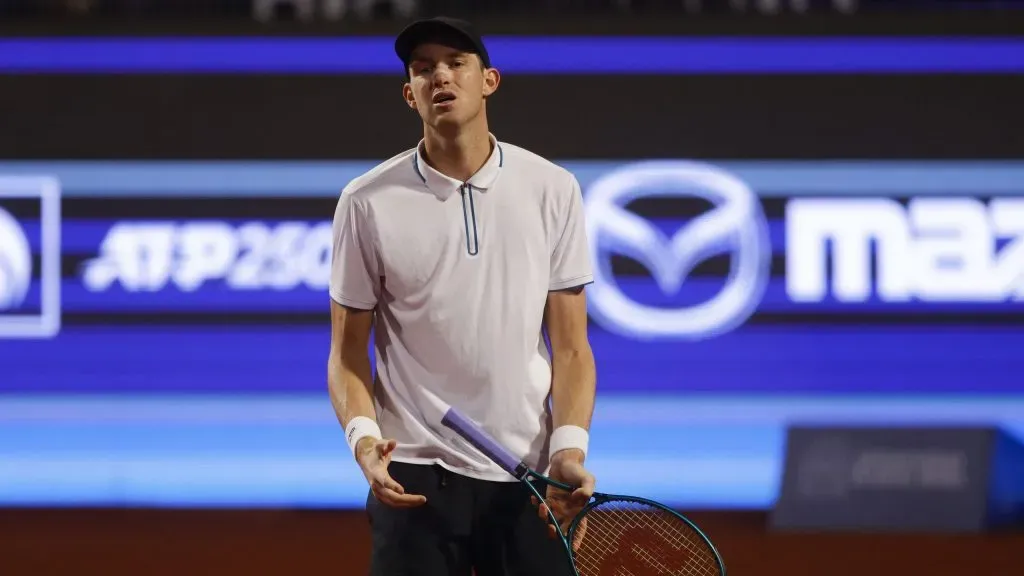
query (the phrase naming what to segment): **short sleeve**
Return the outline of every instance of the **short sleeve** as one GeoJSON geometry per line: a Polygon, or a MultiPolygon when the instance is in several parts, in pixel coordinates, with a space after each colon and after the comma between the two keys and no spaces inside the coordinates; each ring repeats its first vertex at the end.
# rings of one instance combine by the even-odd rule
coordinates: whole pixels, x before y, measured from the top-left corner
{"type": "Polygon", "coordinates": [[[332,228],[333,240],[329,292],[333,300],[343,305],[360,309],[373,309],[378,301],[380,286],[379,274],[373,239],[359,203],[345,190],[341,195],[336,207],[332,228]]]}
{"type": "Polygon", "coordinates": [[[551,254],[550,290],[561,290],[587,284],[593,282],[593,275],[583,207],[582,191],[575,176],[570,175],[568,183],[567,198],[560,213],[560,232],[551,254]]]}

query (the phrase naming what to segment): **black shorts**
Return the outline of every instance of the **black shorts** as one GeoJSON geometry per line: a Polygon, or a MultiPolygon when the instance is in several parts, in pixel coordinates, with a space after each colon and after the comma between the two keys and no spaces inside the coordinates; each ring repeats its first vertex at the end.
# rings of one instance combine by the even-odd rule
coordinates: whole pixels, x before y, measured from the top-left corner
{"type": "Polygon", "coordinates": [[[396,509],[380,502],[370,492],[366,507],[372,533],[371,576],[499,576],[573,576],[561,539],[548,537],[546,523],[540,519],[530,500],[530,491],[519,482],[496,482],[479,480],[452,473],[437,465],[420,465],[392,462],[388,469],[391,475],[408,493],[424,495],[428,500],[423,506],[407,509],[396,509]]]}

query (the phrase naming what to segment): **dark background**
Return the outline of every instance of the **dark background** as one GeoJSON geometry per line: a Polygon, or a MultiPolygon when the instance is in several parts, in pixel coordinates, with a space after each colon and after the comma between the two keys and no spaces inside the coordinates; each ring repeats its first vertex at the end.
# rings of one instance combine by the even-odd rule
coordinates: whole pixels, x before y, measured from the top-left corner
{"type": "MultiPolygon", "coordinates": [[[[506,76],[490,106],[493,130],[499,138],[556,159],[678,157],[719,159],[840,158],[891,159],[977,159],[1018,158],[1024,155],[1024,79],[1017,75],[846,75],[506,76]]],[[[266,75],[0,75],[0,105],[4,128],[0,137],[0,159],[383,159],[412,146],[421,135],[417,117],[401,102],[401,73],[396,61],[395,76],[266,75]]],[[[540,18],[519,16],[481,17],[479,25],[485,34],[745,35],[840,36],[856,35],[1003,36],[1024,32],[1024,12],[869,12],[861,15],[687,16],[636,15],[622,19],[604,15],[540,18]]],[[[365,23],[261,25],[224,17],[203,20],[83,19],[52,21],[37,19],[0,23],[0,32],[9,35],[269,35],[394,34],[405,23],[386,20],[365,23]]]]}
{"type": "MultiPolygon", "coordinates": [[[[1012,76],[743,76],[507,76],[490,106],[493,132],[501,139],[553,158],[815,158],[920,159],[1019,158],[1024,152],[1024,79],[1012,76]]],[[[6,110],[0,157],[18,159],[384,159],[414,145],[421,133],[418,118],[402,102],[400,78],[344,76],[9,76],[0,78],[0,110],[6,110]]]]}

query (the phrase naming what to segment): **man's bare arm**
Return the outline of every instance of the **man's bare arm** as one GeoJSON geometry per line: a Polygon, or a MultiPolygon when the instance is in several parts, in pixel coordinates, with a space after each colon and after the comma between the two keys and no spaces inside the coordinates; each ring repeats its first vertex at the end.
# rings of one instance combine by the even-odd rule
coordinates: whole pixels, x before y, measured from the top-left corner
{"type": "Polygon", "coordinates": [[[372,392],[372,373],[368,349],[373,317],[373,312],[345,307],[332,300],[331,305],[332,332],[328,365],[328,386],[331,401],[337,417],[343,428],[347,427],[350,421],[357,416],[363,416],[376,421],[372,392]]]}
{"type": "MultiPolygon", "coordinates": [[[[373,316],[373,312],[345,307],[332,300],[332,333],[328,369],[328,384],[331,401],[339,422],[348,431],[350,422],[356,417],[364,417],[376,422],[372,391],[373,387],[371,367],[368,348],[373,316]]],[[[353,426],[351,434],[361,436],[354,450],[355,458],[368,482],[375,497],[387,505],[401,508],[419,506],[426,502],[426,497],[416,494],[407,494],[404,488],[390,476],[388,469],[391,459],[391,454],[397,445],[396,441],[358,433],[359,426],[353,426]]],[[[379,429],[371,434],[380,434],[379,429]]]]}
{"type": "Polygon", "coordinates": [[[596,367],[587,332],[586,292],[581,288],[569,290],[553,291],[549,293],[545,313],[545,322],[552,350],[552,364],[553,376],[552,385],[553,423],[555,428],[567,425],[577,426],[589,430],[595,402],[596,390],[596,367]]]}
{"type": "MultiPolygon", "coordinates": [[[[539,517],[546,522],[549,508],[558,520],[563,530],[567,530],[572,519],[592,497],[596,484],[594,476],[583,467],[596,394],[596,368],[587,333],[587,318],[585,292],[582,288],[549,292],[545,314],[545,322],[552,350],[552,402],[554,430],[551,437],[550,476],[577,488],[570,494],[553,487],[548,487],[545,505],[534,500],[539,517]]],[[[557,535],[553,525],[548,525],[548,534],[553,538],[557,535]]]]}

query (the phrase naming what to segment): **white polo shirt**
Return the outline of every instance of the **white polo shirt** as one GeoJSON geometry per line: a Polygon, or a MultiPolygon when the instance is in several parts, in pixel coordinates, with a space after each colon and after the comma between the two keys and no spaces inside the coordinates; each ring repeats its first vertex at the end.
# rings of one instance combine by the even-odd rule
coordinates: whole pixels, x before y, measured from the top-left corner
{"type": "Polygon", "coordinates": [[[392,460],[410,463],[436,463],[452,471],[480,479],[510,481],[512,477],[440,423],[449,406],[456,406],[534,468],[547,469],[551,415],[547,405],[551,384],[550,358],[541,332],[547,292],[592,283],[580,186],[572,173],[524,149],[494,140],[493,154],[482,168],[465,184],[441,174],[422,161],[419,146],[386,161],[351,182],[342,193],[336,209],[330,295],[337,303],[360,309],[375,309],[376,386],[374,398],[378,422],[385,437],[398,440],[392,460]]]}

